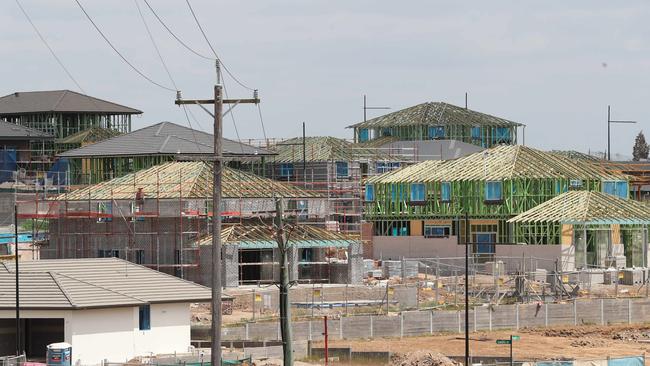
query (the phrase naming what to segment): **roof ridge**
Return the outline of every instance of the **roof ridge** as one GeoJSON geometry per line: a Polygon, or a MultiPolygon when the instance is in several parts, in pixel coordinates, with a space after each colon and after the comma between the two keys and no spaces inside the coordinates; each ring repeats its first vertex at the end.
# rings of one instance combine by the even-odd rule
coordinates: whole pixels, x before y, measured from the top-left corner
{"type": "Polygon", "coordinates": [[[137,300],[146,303],[148,303],[148,301],[139,298],[134,296],[123,293],[119,291],[108,288],[86,281],[67,275],[54,271],[50,271],[47,273],[54,273],[57,275],[79,282],[98,288],[114,293],[119,295],[137,300]]]}
{"type": "Polygon", "coordinates": [[[57,286],[61,291],[68,302],[72,307],[76,307],[68,293],[64,287],[58,280],[54,274],[59,275],[59,274],[55,272],[48,271],[45,273],[48,273],[53,280],[57,286]]]}
{"type": "Polygon", "coordinates": [[[66,95],[69,91],[70,90],[62,90],[62,92],[63,92],[59,98],[59,99],[54,105],[52,109],[54,112],[58,106],[59,106],[66,95]]]}

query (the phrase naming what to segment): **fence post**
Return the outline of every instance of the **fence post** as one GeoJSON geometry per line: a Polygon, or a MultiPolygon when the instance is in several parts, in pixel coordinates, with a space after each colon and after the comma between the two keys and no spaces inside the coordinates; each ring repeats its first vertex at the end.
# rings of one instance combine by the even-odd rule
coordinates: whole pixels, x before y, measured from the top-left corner
{"type": "Polygon", "coordinates": [[[373,317],[374,316],[370,315],[370,337],[373,338],[374,336],[374,326],[373,317]]]}
{"type": "Polygon", "coordinates": [[[515,304],[515,308],[516,326],[516,330],[519,330],[519,320],[520,322],[519,315],[519,303],[517,303],[515,304]]]}
{"type": "Polygon", "coordinates": [[[545,303],[545,307],[544,305],[545,311],[545,327],[548,327],[548,303],[545,303]]]}
{"type": "Polygon", "coordinates": [[[430,334],[433,334],[433,310],[430,310],[429,315],[429,326],[430,334]]]}
{"type": "Polygon", "coordinates": [[[631,299],[628,299],[628,324],[631,324],[632,322],[632,303],[631,299]]]}
{"type": "Polygon", "coordinates": [[[277,340],[281,340],[282,339],[281,334],[281,325],[279,321],[278,320],[277,327],[277,340]]]}
{"type": "Polygon", "coordinates": [[[577,325],[577,301],[578,300],[574,299],[573,304],[573,312],[574,322],[574,326],[577,325]]]}
{"type": "Polygon", "coordinates": [[[601,325],[605,325],[604,308],[604,299],[601,299],[600,301],[601,325]]]}
{"type": "Polygon", "coordinates": [[[476,308],[474,308],[473,311],[474,328],[474,332],[478,331],[477,330],[477,321],[476,308]]]}
{"type": "Polygon", "coordinates": [[[339,331],[340,339],[343,339],[343,317],[340,317],[339,320],[339,331]]]}
{"type": "Polygon", "coordinates": [[[249,335],[249,323],[245,323],[245,340],[250,340],[249,335]]]}
{"type": "Polygon", "coordinates": [[[400,313],[400,338],[404,337],[403,336],[404,326],[404,314],[402,313],[400,313]]]}
{"type": "Polygon", "coordinates": [[[488,305],[487,311],[488,309],[489,326],[489,330],[492,331],[492,310],[488,305]]]}
{"type": "Polygon", "coordinates": [[[462,333],[461,320],[461,313],[459,312],[457,312],[458,328],[458,332],[461,333],[462,333]]]}
{"type": "Polygon", "coordinates": [[[308,336],[308,340],[312,341],[313,340],[312,335],[312,321],[310,318],[309,322],[308,333],[309,331],[308,336]]]}

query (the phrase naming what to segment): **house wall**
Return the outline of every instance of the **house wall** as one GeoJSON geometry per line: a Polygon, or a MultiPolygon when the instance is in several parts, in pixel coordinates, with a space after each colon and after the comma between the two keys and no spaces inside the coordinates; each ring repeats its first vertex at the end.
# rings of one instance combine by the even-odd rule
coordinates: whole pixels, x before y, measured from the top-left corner
{"type": "MultiPolygon", "coordinates": [[[[124,362],[138,356],[148,356],[152,354],[182,352],[187,352],[190,342],[190,309],[188,303],[151,304],[151,330],[145,331],[139,331],[138,307],[128,307],[101,309],[73,310],[21,310],[21,318],[64,318],[64,341],[72,344],[73,364],[77,362],[86,365],[100,364],[105,359],[114,362],[124,362]]],[[[0,318],[14,318],[16,313],[12,310],[0,310],[0,318]]]]}
{"type": "Polygon", "coordinates": [[[456,236],[451,236],[447,238],[426,238],[422,236],[404,236],[400,237],[386,236],[373,236],[373,259],[396,260],[402,257],[415,258],[455,257],[460,256],[464,256],[465,251],[464,246],[457,244],[458,240],[456,236]]]}

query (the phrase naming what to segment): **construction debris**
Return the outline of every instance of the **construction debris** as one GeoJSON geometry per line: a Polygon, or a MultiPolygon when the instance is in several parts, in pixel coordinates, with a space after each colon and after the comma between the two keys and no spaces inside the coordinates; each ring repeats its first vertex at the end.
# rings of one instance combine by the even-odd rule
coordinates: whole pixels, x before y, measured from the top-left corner
{"type": "Polygon", "coordinates": [[[458,366],[462,364],[455,361],[439,353],[435,353],[426,351],[417,351],[406,354],[393,354],[391,357],[391,361],[390,365],[395,366],[458,366]]]}

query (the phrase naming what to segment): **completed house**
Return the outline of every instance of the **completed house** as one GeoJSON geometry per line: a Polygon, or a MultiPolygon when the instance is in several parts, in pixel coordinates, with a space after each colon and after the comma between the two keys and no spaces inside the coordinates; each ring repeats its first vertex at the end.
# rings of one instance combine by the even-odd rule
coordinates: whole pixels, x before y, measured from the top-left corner
{"type": "MultiPolygon", "coordinates": [[[[190,303],[209,302],[211,298],[211,289],[157,271],[116,258],[95,259],[42,260],[20,262],[20,296],[21,340],[28,359],[43,359],[46,354],[46,346],[52,343],[65,342],[72,345],[71,364],[85,365],[100,364],[105,361],[123,363],[136,357],[186,352],[190,349],[190,303]]],[[[0,267],[0,354],[14,354],[16,350],[15,315],[15,266],[10,262],[1,262],[0,267]]]]}

